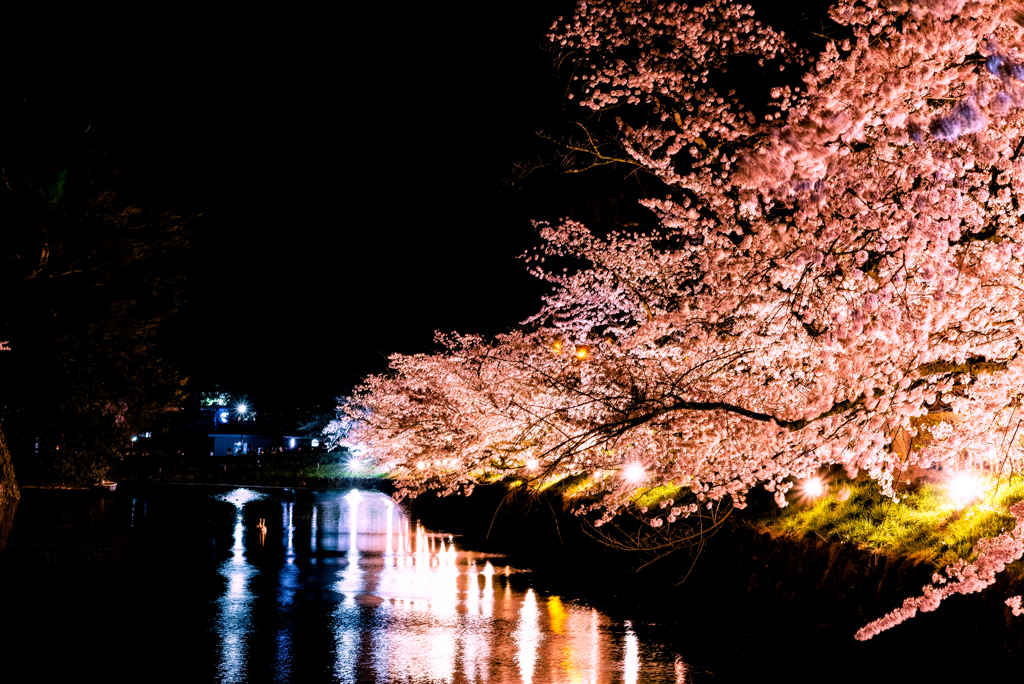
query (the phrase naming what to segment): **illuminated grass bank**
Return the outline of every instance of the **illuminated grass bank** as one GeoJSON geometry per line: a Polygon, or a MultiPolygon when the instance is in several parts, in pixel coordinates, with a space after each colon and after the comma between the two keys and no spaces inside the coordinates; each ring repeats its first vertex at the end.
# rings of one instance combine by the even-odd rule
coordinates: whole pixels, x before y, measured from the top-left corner
{"type": "Polygon", "coordinates": [[[958,559],[973,560],[972,549],[979,539],[996,535],[1004,528],[1012,528],[1016,521],[1007,509],[1024,498],[1024,478],[985,479],[978,476],[976,497],[963,490],[963,484],[952,479],[948,484],[925,483],[900,493],[898,501],[882,497],[875,482],[865,479],[853,480],[840,476],[827,483],[821,495],[812,499],[795,497],[787,508],[766,512],[762,517],[750,521],[754,527],[775,535],[784,534],[801,538],[815,535],[826,541],[853,544],[866,548],[933,564],[936,568],[942,568],[958,559]]]}

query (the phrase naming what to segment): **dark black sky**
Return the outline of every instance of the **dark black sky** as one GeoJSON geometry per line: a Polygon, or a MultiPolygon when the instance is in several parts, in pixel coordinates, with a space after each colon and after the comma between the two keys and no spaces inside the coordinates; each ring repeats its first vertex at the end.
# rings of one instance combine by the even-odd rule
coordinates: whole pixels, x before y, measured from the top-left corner
{"type": "Polygon", "coordinates": [[[544,33],[559,11],[557,2],[532,5],[482,3],[470,12],[434,4],[408,8],[343,10],[348,15],[330,18],[296,11],[230,18],[151,16],[113,28],[112,17],[89,17],[70,41],[51,35],[31,41],[10,24],[4,28],[5,98],[21,97],[54,148],[73,148],[88,137],[121,172],[163,204],[204,215],[196,221],[193,248],[181,267],[187,276],[187,307],[163,336],[196,391],[218,382],[235,390],[304,401],[329,400],[364,372],[383,370],[387,353],[430,351],[434,330],[493,334],[517,323],[537,309],[541,287],[516,256],[539,242],[529,221],[560,216],[558,196],[541,188],[501,191],[500,172],[538,153],[534,133],[558,115],[551,57],[539,48],[544,33]]]}

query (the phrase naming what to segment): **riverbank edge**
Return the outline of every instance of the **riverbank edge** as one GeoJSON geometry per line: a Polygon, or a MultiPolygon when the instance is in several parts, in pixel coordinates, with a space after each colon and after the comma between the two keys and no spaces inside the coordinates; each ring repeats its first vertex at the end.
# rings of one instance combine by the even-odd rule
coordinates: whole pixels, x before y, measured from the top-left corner
{"type": "Polygon", "coordinates": [[[853,635],[861,627],[900,606],[906,598],[919,596],[935,570],[930,564],[845,543],[764,533],[741,521],[726,525],[698,550],[679,550],[637,571],[638,557],[604,548],[589,535],[578,517],[563,508],[558,498],[538,496],[510,502],[502,492],[478,488],[470,498],[424,495],[410,502],[413,513],[430,527],[461,535],[468,546],[508,553],[516,562],[546,576],[544,582],[570,595],[601,596],[602,608],[657,623],[674,622],[685,632],[747,625],[762,643],[766,666],[775,652],[815,647],[851,657],[868,657],[897,649],[919,660],[922,654],[951,655],[935,651],[938,643],[955,644],[955,655],[986,661],[989,672],[1012,670],[1024,663],[1024,618],[1014,617],[1004,602],[1007,597],[1024,592],[1019,572],[1001,572],[994,584],[978,594],[951,596],[936,611],[919,615],[867,642],[856,642],[853,635]]]}

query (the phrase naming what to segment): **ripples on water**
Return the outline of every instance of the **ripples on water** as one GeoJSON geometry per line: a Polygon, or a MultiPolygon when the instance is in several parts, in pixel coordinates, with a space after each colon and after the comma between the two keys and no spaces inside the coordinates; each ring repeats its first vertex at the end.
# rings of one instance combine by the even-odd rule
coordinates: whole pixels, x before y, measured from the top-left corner
{"type": "MultiPolygon", "coordinates": [[[[247,682],[264,681],[569,683],[640,682],[682,682],[692,680],[681,658],[661,644],[645,642],[628,621],[617,621],[587,605],[547,593],[505,563],[502,557],[462,550],[451,537],[421,528],[385,495],[369,492],[290,493],[238,490],[181,501],[177,524],[173,496],[165,496],[147,513],[148,500],[137,498],[110,511],[109,526],[126,526],[146,540],[145,548],[164,535],[189,535],[177,541],[182,555],[160,561],[160,582],[176,589],[168,606],[154,606],[144,595],[134,617],[140,629],[159,621],[153,637],[170,642],[168,654],[139,635],[125,634],[120,641],[181,662],[167,663],[175,673],[188,674],[191,681],[247,682]]],[[[126,560],[128,573],[154,566],[152,556],[136,551],[126,560]]],[[[104,524],[104,513],[89,502],[91,523],[104,524]]],[[[110,610],[124,609],[127,596],[112,601],[110,610]]],[[[14,551],[13,558],[29,564],[31,559],[14,551]]]]}

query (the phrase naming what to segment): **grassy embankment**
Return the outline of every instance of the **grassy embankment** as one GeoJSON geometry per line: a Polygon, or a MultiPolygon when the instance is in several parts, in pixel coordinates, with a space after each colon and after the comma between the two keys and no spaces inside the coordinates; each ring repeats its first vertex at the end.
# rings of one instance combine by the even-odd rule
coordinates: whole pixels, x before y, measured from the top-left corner
{"type": "MultiPolygon", "coordinates": [[[[919,483],[901,490],[896,501],[882,496],[876,483],[864,476],[852,480],[840,473],[826,478],[824,494],[814,497],[804,495],[797,486],[787,498],[789,505],[781,509],[766,500],[733,514],[732,521],[775,536],[784,535],[796,538],[818,538],[830,543],[852,544],[864,549],[906,558],[941,569],[959,559],[974,560],[972,549],[980,538],[996,536],[1003,530],[1015,528],[1016,520],[1008,511],[1009,507],[1024,499],[1024,477],[980,479],[982,496],[965,503],[956,501],[947,484],[919,483]]],[[[692,500],[684,486],[664,485],[638,491],[633,500],[634,506],[655,508],[665,498],[674,498],[684,505],[692,500]]],[[[585,477],[545,483],[538,488],[569,498],[586,494],[589,483],[585,477]]],[[[1017,563],[1015,573],[1024,577],[1024,563],[1017,563]]]]}
{"type": "Polygon", "coordinates": [[[972,549],[980,538],[996,536],[1004,529],[1013,529],[1017,521],[1008,511],[1009,507],[1024,499],[1024,477],[982,480],[982,496],[968,503],[956,502],[947,485],[926,482],[899,493],[898,501],[882,497],[876,483],[866,478],[851,480],[841,475],[833,479],[822,496],[806,500],[793,495],[789,506],[762,514],[749,522],[763,531],[800,537],[815,535],[829,542],[851,543],[865,548],[902,556],[943,568],[958,559],[973,560],[972,549]]]}

